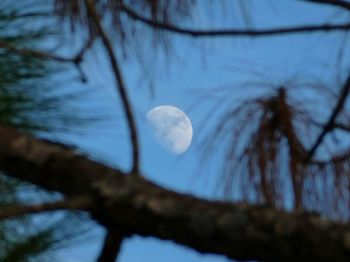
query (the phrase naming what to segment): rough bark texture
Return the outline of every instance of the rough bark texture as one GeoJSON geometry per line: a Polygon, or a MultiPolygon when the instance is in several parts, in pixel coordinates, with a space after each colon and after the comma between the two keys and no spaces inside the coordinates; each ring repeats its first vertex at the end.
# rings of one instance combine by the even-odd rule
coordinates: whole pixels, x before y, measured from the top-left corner
{"type": "Polygon", "coordinates": [[[21,134],[12,128],[0,124],[0,168],[9,175],[35,184],[46,189],[58,191],[67,196],[84,196],[91,199],[95,204],[93,208],[88,210],[96,221],[113,231],[122,228],[127,232],[144,236],[153,236],[161,239],[170,240],[189,247],[200,252],[222,254],[230,258],[240,260],[282,261],[350,261],[350,226],[329,221],[313,214],[297,213],[289,213],[265,207],[258,206],[209,201],[181,194],[164,189],[140,177],[132,176],[127,176],[121,172],[98,163],[76,153],[71,149],[21,134]]]}

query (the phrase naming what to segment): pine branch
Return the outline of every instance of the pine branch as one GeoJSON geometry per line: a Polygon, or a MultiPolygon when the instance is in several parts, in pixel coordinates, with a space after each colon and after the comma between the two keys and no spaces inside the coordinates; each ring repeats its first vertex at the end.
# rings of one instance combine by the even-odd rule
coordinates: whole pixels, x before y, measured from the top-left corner
{"type": "Polygon", "coordinates": [[[83,82],[86,82],[87,80],[85,75],[81,68],[81,64],[83,60],[83,58],[86,52],[92,45],[95,39],[95,37],[90,37],[77,53],[74,56],[70,57],[65,57],[45,52],[38,50],[29,49],[25,48],[21,48],[17,47],[5,42],[0,41],[0,49],[4,49],[6,50],[20,55],[31,56],[43,59],[51,60],[62,63],[73,63],[76,67],[80,75],[83,82]]]}
{"type": "Polygon", "coordinates": [[[7,207],[3,207],[0,211],[0,220],[8,219],[11,218],[24,215],[53,211],[72,209],[85,209],[89,207],[92,203],[87,197],[74,197],[76,198],[68,199],[51,203],[46,203],[30,205],[14,205],[7,207]]]}
{"type": "Polygon", "coordinates": [[[121,245],[125,235],[120,233],[121,232],[108,231],[105,238],[101,253],[97,261],[98,262],[115,262],[118,255],[119,254],[121,245]]]}
{"type": "Polygon", "coordinates": [[[347,79],[344,84],[339,95],[339,97],[337,103],[332,111],[332,112],[328,120],[324,126],[321,132],[307,154],[306,161],[308,161],[312,160],[312,158],[325,137],[328,133],[329,132],[336,127],[335,123],[338,116],[341,112],[343,108],[350,91],[350,74],[349,74],[347,79]]]}
{"type": "Polygon", "coordinates": [[[290,27],[286,27],[266,29],[234,29],[236,28],[228,29],[206,30],[198,29],[194,29],[177,26],[175,25],[157,21],[144,17],[125,5],[120,5],[120,8],[127,16],[136,21],[138,21],[152,28],[179,34],[187,36],[196,37],[264,37],[269,36],[302,33],[321,32],[325,32],[346,31],[350,30],[350,23],[338,24],[325,24],[307,25],[290,27]]]}
{"type": "Polygon", "coordinates": [[[347,10],[350,11],[350,3],[346,1],[340,0],[303,0],[301,1],[314,3],[318,4],[322,4],[329,5],[342,8],[347,10]]]}
{"type": "Polygon", "coordinates": [[[33,56],[40,58],[57,61],[58,62],[70,63],[74,63],[78,64],[82,62],[82,59],[85,53],[91,46],[93,42],[94,38],[92,36],[83,46],[77,54],[71,57],[65,57],[45,52],[38,50],[29,49],[25,48],[19,48],[11,45],[11,44],[4,42],[0,41],[0,49],[5,49],[12,52],[22,55],[26,55],[33,56]]]}
{"type": "Polygon", "coordinates": [[[91,196],[96,204],[90,209],[92,217],[107,228],[122,228],[131,234],[156,237],[160,239],[171,240],[203,253],[213,253],[225,255],[230,258],[240,260],[285,261],[350,261],[350,225],[330,221],[314,214],[302,213],[290,213],[266,207],[205,200],[164,189],[150,182],[139,176],[128,176],[118,170],[112,169],[76,153],[69,149],[39,140],[30,136],[21,134],[11,127],[0,125],[0,168],[8,174],[21,180],[33,183],[43,188],[60,192],[68,197],[83,195],[91,196]]]}
{"type": "Polygon", "coordinates": [[[336,123],[335,122],[334,127],[347,132],[350,132],[350,125],[348,125],[341,123],[336,123]]]}
{"type": "Polygon", "coordinates": [[[100,22],[100,18],[96,11],[93,1],[89,0],[85,0],[85,3],[88,14],[96,28],[98,34],[101,38],[104,46],[108,54],[110,62],[115,78],[117,84],[118,90],[124,109],[126,116],[130,134],[130,140],[132,144],[132,152],[133,160],[131,174],[139,174],[139,146],[136,125],[131,106],[128,96],[126,87],[119,64],[117,60],[117,57],[114,53],[112,45],[100,22]]]}

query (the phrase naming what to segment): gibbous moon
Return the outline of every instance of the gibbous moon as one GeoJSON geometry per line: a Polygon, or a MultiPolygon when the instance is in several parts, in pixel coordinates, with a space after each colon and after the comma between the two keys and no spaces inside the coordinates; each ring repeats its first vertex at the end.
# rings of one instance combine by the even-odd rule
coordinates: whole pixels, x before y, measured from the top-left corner
{"type": "Polygon", "coordinates": [[[175,154],[181,154],[185,152],[191,144],[193,133],[192,125],[190,119],[184,112],[177,108],[173,106],[165,105],[161,105],[163,106],[158,106],[152,109],[147,113],[146,117],[150,125],[159,141],[171,152],[175,154]]]}

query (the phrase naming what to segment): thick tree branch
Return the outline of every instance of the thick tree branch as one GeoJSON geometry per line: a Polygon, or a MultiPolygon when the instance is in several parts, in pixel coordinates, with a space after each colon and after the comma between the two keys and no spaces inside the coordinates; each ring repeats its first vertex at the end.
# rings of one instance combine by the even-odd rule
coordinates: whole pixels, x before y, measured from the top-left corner
{"type": "Polygon", "coordinates": [[[121,228],[130,233],[170,240],[194,249],[200,252],[222,254],[234,259],[243,260],[284,261],[350,261],[350,225],[332,222],[312,214],[300,213],[289,213],[266,207],[209,201],[173,192],[162,188],[150,182],[139,176],[127,176],[118,171],[86,158],[65,147],[42,141],[19,133],[14,129],[0,124],[0,168],[9,175],[35,184],[44,188],[59,191],[68,197],[90,195],[94,200],[94,206],[90,210],[94,219],[113,232],[117,232],[121,228]]]}
{"type": "Polygon", "coordinates": [[[61,210],[74,209],[86,209],[90,207],[92,203],[90,199],[86,197],[77,197],[60,201],[50,203],[46,203],[30,205],[18,205],[6,207],[2,207],[0,211],[0,220],[11,218],[23,215],[45,212],[61,210]]]}
{"type": "Polygon", "coordinates": [[[118,61],[116,56],[114,53],[112,45],[100,22],[100,19],[93,2],[90,0],[85,0],[86,7],[88,14],[96,28],[98,33],[102,40],[104,46],[108,54],[110,62],[115,78],[118,89],[117,89],[121,98],[123,106],[126,116],[130,134],[130,140],[132,144],[132,157],[133,155],[132,162],[133,160],[131,174],[139,174],[139,146],[136,125],[131,106],[128,96],[126,87],[118,61]]]}
{"type": "Polygon", "coordinates": [[[130,8],[122,4],[120,7],[122,11],[132,19],[140,22],[153,28],[183,35],[194,37],[234,37],[232,36],[241,37],[259,37],[268,36],[289,34],[304,33],[319,32],[340,31],[346,31],[350,30],[350,23],[339,24],[307,25],[291,27],[287,27],[267,29],[236,29],[208,30],[194,29],[186,28],[174,25],[156,21],[152,19],[147,18],[137,13],[130,8]]]}
{"type": "Polygon", "coordinates": [[[350,91],[350,74],[349,74],[341,90],[337,103],[332,111],[332,112],[328,120],[324,126],[321,132],[307,154],[306,161],[310,161],[316,152],[316,151],[322,142],[325,137],[327,133],[336,127],[335,123],[338,116],[341,112],[343,108],[350,91]]]}

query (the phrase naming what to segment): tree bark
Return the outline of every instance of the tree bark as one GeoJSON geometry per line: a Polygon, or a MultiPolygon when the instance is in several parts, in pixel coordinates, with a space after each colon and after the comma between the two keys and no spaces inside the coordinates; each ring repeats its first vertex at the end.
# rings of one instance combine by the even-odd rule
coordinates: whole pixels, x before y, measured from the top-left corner
{"type": "Polygon", "coordinates": [[[43,188],[60,192],[66,196],[83,196],[92,199],[92,208],[86,209],[96,221],[112,231],[122,228],[127,232],[144,236],[152,236],[187,246],[199,252],[221,254],[233,259],[242,260],[281,261],[350,261],[350,225],[330,221],[314,214],[302,213],[291,213],[267,207],[205,200],[167,190],[139,176],[127,176],[120,171],[91,160],[69,148],[21,134],[11,127],[0,125],[0,168],[8,175],[37,185],[43,188]]]}

